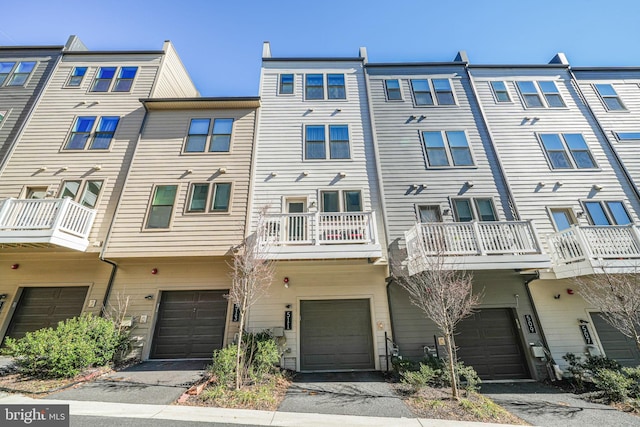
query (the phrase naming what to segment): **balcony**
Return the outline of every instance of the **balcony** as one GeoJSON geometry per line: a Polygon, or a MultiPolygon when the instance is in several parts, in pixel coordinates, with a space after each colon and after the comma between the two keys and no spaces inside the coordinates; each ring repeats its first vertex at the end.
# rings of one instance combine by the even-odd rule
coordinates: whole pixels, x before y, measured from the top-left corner
{"type": "Polygon", "coordinates": [[[81,251],[85,251],[89,245],[88,236],[95,218],[96,211],[81,205],[69,198],[59,199],[20,199],[10,198],[0,202],[0,244],[39,246],[45,247],[53,245],[81,251]]]}
{"type": "Polygon", "coordinates": [[[572,226],[565,230],[549,235],[547,240],[553,263],[553,268],[556,278],[563,278],[602,272],[605,269],[612,272],[635,272],[640,265],[640,232],[637,226],[631,224],[624,226],[572,226]]]}
{"type": "Polygon", "coordinates": [[[427,269],[436,263],[445,267],[468,270],[549,268],[551,259],[543,252],[533,225],[530,221],[473,222],[459,223],[418,223],[405,233],[409,273],[414,274],[427,269]]]}
{"type": "Polygon", "coordinates": [[[374,212],[346,212],[344,213],[294,213],[270,214],[265,216],[265,231],[260,239],[261,243],[269,247],[267,257],[271,259],[333,259],[356,258],[371,258],[376,260],[382,258],[382,252],[378,237],[374,212]]]}

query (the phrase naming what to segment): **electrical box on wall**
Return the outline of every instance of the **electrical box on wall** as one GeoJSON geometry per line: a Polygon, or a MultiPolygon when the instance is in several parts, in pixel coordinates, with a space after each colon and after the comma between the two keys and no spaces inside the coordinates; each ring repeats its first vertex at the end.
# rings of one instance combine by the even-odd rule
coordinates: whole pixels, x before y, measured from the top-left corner
{"type": "Polygon", "coordinates": [[[272,329],[272,333],[274,337],[280,337],[284,336],[284,328],[282,327],[273,327],[272,329]]]}
{"type": "Polygon", "coordinates": [[[545,354],[544,349],[540,346],[534,346],[536,345],[532,346],[531,345],[530,349],[532,356],[538,358],[545,358],[545,354]]]}

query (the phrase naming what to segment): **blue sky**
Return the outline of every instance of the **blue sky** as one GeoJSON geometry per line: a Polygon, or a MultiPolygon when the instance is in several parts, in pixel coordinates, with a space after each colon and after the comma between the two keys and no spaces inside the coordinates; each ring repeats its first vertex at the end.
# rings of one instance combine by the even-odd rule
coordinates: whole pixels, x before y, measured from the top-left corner
{"type": "Polygon", "coordinates": [[[0,10],[0,45],[64,44],[70,34],[78,35],[91,50],[160,49],[164,40],[172,40],[202,96],[241,96],[258,94],[262,41],[271,41],[273,56],[357,56],[359,46],[367,46],[370,62],[419,61],[451,61],[459,50],[466,50],[473,64],[547,63],[557,52],[565,52],[573,66],[640,66],[640,3],[636,0],[535,0],[382,1],[378,0],[271,1],[165,0],[114,0],[97,2],[92,0],[25,0],[5,2],[0,10]]]}

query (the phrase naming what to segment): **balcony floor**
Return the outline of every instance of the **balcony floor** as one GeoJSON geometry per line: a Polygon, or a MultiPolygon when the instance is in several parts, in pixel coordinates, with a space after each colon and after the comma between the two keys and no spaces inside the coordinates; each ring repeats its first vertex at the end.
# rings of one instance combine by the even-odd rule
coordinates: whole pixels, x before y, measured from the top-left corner
{"type": "MultiPolygon", "coordinates": [[[[505,270],[528,269],[545,269],[551,267],[551,261],[549,256],[545,254],[528,254],[526,255],[484,255],[462,256],[453,256],[445,257],[442,261],[442,267],[447,268],[471,271],[472,270],[505,270]]],[[[431,262],[428,257],[425,259],[415,259],[410,261],[408,265],[410,274],[415,274],[425,270],[436,264],[440,264],[440,262],[431,262]]]]}
{"type": "Polygon", "coordinates": [[[57,230],[47,230],[0,230],[0,244],[15,245],[31,245],[40,247],[59,246],[80,251],[85,251],[89,245],[89,240],[57,230]]]}
{"type": "Polygon", "coordinates": [[[382,258],[382,250],[380,244],[337,244],[333,245],[275,245],[270,248],[266,257],[267,259],[282,260],[300,260],[323,259],[356,259],[369,258],[376,260],[382,258]]]}

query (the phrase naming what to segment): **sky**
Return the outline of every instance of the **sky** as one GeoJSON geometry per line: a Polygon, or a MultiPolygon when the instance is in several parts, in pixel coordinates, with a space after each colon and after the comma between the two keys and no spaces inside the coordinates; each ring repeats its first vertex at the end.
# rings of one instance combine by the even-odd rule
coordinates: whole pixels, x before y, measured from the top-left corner
{"type": "Polygon", "coordinates": [[[171,40],[202,96],[256,96],[258,91],[263,41],[270,41],[273,57],[356,57],[360,46],[367,47],[369,62],[431,62],[452,61],[459,50],[465,50],[473,64],[546,64],[557,52],[565,52],[572,66],[640,66],[640,2],[636,0],[462,0],[436,1],[326,0],[322,1],[298,0],[238,0],[234,1],[204,0],[108,0],[23,0],[6,2],[0,9],[0,45],[63,45],[71,34],[77,35],[92,50],[160,50],[164,40],[171,40]]]}

